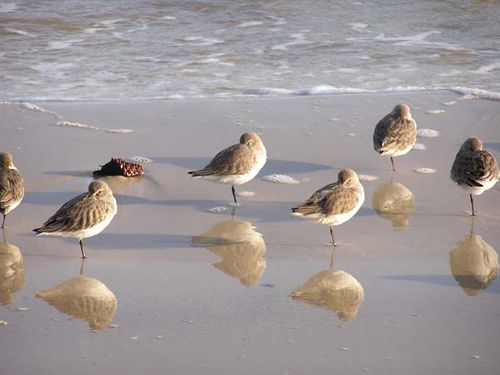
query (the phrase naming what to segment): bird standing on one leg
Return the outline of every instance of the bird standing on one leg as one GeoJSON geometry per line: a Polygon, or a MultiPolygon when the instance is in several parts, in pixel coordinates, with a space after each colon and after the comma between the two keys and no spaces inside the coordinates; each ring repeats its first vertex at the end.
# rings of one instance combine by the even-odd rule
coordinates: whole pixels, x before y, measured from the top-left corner
{"type": "Polygon", "coordinates": [[[375,128],[373,136],[373,143],[375,151],[382,155],[389,156],[391,161],[392,169],[395,172],[393,157],[403,155],[409,152],[415,143],[417,130],[416,124],[411,115],[409,106],[405,104],[398,104],[391,112],[378,122],[375,128]]]}
{"type": "Polygon", "coordinates": [[[1,228],[4,228],[7,214],[16,208],[22,200],[24,196],[24,183],[21,175],[13,163],[12,156],[10,153],[2,152],[0,154],[0,213],[3,215],[1,228]]]}
{"type": "Polygon", "coordinates": [[[93,181],[88,188],[88,192],[80,195],[72,199],[67,202],[39,228],[32,230],[39,235],[46,235],[77,238],[79,240],[82,258],[86,258],[83,239],[97,235],[110,224],[117,212],[117,204],[112,192],[108,185],[102,181],[93,181]]]}
{"type": "Polygon", "coordinates": [[[365,196],[363,187],[355,171],[348,169],[343,169],[338,174],[338,181],[327,185],[316,191],[309,199],[299,206],[291,209],[293,214],[318,223],[329,225],[333,248],[337,246],[333,233],[333,226],[339,225],[349,220],[356,214],[363,204],[365,196]]]}
{"type": "Polygon", "coordinates": [[[195,178],[204,178],[219,183],[226,184],[230,184],[234,202],[236,204],[238,203],[234,186],[243,184],[254,178],[262,168],[266,162],[267,157],[266,150],[260,138],[256,133],[244,133],[240,138],[240,143],[231,146],[221,151],[211,160],[209,164],[202,169],[188,172],[195,178]]]}
{"type": "Polygon", "coordinates": [[[455,158],[450,174],[451,179],[455,182],[469,194],[471,204],[472,216],[475,216],[473,195],[479,195],[491,188],[497,183],[500,178],[500,172],[497,162],[491,153],[483,149],[483,142],[478,138],[469,138],[461,146],[455,158]]]}

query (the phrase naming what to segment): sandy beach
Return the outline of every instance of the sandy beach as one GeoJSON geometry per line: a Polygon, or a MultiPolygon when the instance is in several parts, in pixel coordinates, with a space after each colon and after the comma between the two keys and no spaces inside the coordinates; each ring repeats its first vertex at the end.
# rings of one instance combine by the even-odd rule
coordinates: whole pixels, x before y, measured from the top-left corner
{"type": "Polygon", "coordinates": [[[474,135],[484,141],[486,149],[500,159],[500,104],[495,100],[465,99],[452,91],[419,91],[398,93],[354,94],[260,99],[87,102],[0,103],[0,150],[11,152],[26,184],[26,195],[20,206],[7,217],[6,242],[0,249],[0,320],[7,324],[0,328],[0,373],[5,374],[216,374],[497,374],[500,367],[498,348],[500,344],[500,283],[493,278],[500,248],[500,184],[475,199],[477,218],[471,219],[469,197],[449,180],[449,170],[463,140],[474,135]],[[31,230],[44,222],[63,202],[86,190],[94,171],[113,157],[130,158],[136,156],[149,158],[143,179],[106,178],[118,201],[118,215],[103,233],[86,241],[87,257],[80,278],[81,258],[77,239],[35,237],[31,230]],[[366,199],[358,215],[336,229],[337,248],[333,271],[329,271],[331,250],[328,227],[303,221],[290,215],[290,208],[308,198],[316,189],[334,181],[341,168],[352,168],[362,176],[366,199]],[[236,142],[243,131],[259,132],[267,149],[268,162],[255,180],[237,188],[242,203],[232,211],[230,187],[189,178],[187,171],[203,167],[217,151],[236,142]],[[377,155],[372,148],[373,127],[396,103],[407,102],[420,130],[417,148],[395,160],[397,172],[392,174],[389,159],[377,155]],[[270,183],[261,177],[282,173],[298,181],[294,184],[270,183]],[[79,279],[56,290],[51,303],[35,295],[75,278],[79,279]],[[87,298],[80,294],[91,288],[94,294],[87,298]]]}

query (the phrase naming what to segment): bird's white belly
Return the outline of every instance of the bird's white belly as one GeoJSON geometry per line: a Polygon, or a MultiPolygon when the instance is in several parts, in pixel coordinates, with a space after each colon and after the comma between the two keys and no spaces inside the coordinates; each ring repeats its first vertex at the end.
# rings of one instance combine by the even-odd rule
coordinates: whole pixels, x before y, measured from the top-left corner
{"type": "Polygon", "coordinates": [[[483,185],[482,187],[474,186],[473,187],[463,184],[465,185],[459,185],[462,189],[466,191],[467,193],[475,195],[480,195],[487,190],[488,190],[494,186],[498,181],[499,180],[479,180],[481,181],[476,181],[483,185]]]}
{"type": "Polygon", "coordinates": [[[410,145],[404,149],[400,150],[387,150],[386,152],[382,153],[382,155],[389,156],[399,156],[407,154],[412,148],[413,146],[413,144],[410,145]]]}
{"type": "Polygon", "coordinates": [[[46,233],[42,233],[39,235],[53,236],[66,237],[70,237],[80,239],[88,238],[96,235],[103,231],[110,223],[116,214],[116,212],[111,214],[104,220],[96,225],[89,228],[76,231],[65,231],[46,233]]]}

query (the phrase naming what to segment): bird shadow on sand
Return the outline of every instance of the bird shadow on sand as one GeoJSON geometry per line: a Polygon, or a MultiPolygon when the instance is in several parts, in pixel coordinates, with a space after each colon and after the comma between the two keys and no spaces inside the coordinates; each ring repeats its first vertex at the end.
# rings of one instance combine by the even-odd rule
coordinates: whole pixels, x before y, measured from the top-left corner
{"type": "Polygon", "coordinates": [[[191,236],[184,235],[162,234],[132,233],[101,233],[94,239],[89,239],[88,244],[94,247],[115,250],[130,249],[139,251],[145,249],[183,249],[193,247],[191,244],[191,236]]]}
{"type": "MultiPolygon", "coordinates": [[[[276,173],[284,174],[293,173],[305,173],[323,170],[333,169],[332,166],[314,163],[292,161],[286,160],[268,159],[265,165],[259,174],[262,175],[276,173]]],[[[154,162],[171,164],[188,170],[193,170],[200,169],[207,165],[210,162],[211,158],[195,157],[154,157],[150,157],[154,162]]]]}
{"type": "Polygon", "coordinates": [[[26,192],[23,203],[40,205],[54,205],[59,206],[63,203],[76,196],[83,193],[85,191],[76,192],[66,191],[61,192],[26,192]]]}
{"type": "MultiPolygon", "coordinates": [[[[382,278],[384,279],[396,281],[414,282],[445,286],[454,287],[459,287],[459,285],[455,279],[450,275],[439,275],[436,274],[432,275],[397,275],[383,276],[382,278]]],[[[500,294],[500,283],[494,281],[487,289],[483,289],[482,292],[487,292],[496,294],[500,294]]]]}
{"type": "Polygon", "coordinates": [[[61,176],[78,177],[89,178],[93,177],[93,172],[89,170],[88,171],[78,170],[66,170],[64,171],[47,171],[43,172],[44,174],[49,175],[61,176]]]}

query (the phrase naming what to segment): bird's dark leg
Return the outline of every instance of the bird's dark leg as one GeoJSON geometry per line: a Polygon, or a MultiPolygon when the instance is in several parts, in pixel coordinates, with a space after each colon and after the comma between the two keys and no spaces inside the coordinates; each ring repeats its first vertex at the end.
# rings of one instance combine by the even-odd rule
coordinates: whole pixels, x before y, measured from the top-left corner
{"type": "Polygon", "coordinates": [[[83,259],[87,258],[85,254],[84,247],[84,243],[82,239],[80,239],[80,242],[79,240],[81,250],[82,258],[83,259]]]}
{"type": "Polygon", "coordinates": [[[3,216],[2,224],[1,228],[4,228],[6,216],[4,213],[3,216]]]}
{"type": "Polygon", "coordinates": [[[335,248],[337,245],[334,239],[333,231],[333,227],[331,225],[330,227],[330,232],[332,240],[333,247],[335,248]]]}
{"type": "Polygon", "coordinates": [[[472,216],[475,216],[474,205],[473,198],[472,194],[470,194],[470,198],[472,210],[472,216]]]}
{"type": "Polygon", "coordinates": [[[394,160],[393,162],[393,157],[392,156],[390,157],[392,168],[392,170],[395,171],[394,160]]]}
{"type": "Polygon", "coordinates": [[[232,192],[234,203],[237,204],[238,202],[236,196],[234,185],[232,185],[232,192]]]}

